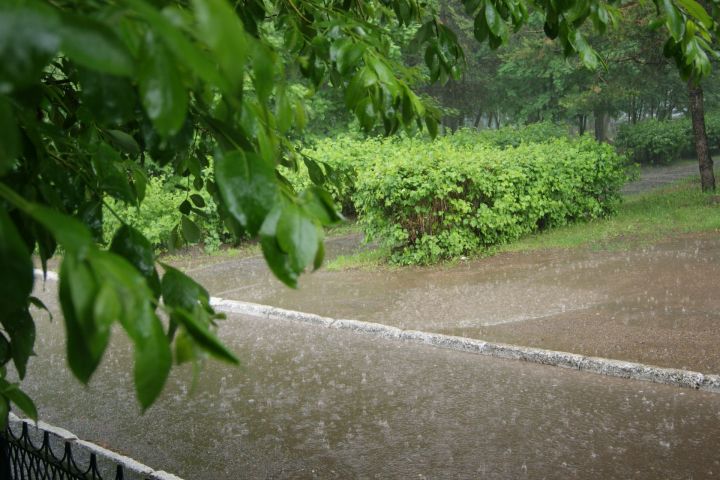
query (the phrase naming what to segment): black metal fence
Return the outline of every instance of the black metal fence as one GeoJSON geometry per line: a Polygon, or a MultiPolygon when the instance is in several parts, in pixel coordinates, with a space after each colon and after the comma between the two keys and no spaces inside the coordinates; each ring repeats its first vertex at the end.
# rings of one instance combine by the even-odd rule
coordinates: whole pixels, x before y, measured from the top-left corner
{"type": "Polygon", "coordinates": [[[32,440],[27,423],[23,422],[22,427],[18,435],[9,427],[0,436],[0,480],[123,480],[124,476],[122,466],[117,465],[114,476],[103,477],[98,469],[97,456],[91,453],[87,462],[79,462],[74,459],[70,442],[65,441],[62,448],[56,448],[63,451],[56,455],[51,445],[50,434],[46,431],[42,433],[42,442],[32,440]]]}

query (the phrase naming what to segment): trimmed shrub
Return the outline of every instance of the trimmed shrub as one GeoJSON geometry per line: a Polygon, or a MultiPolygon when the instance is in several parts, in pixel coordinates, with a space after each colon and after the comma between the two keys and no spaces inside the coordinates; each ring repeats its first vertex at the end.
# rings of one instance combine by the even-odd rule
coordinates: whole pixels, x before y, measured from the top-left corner
{"type": "Polygon", "coordinates": [[[543,143],[558,138],[566,138],[570,135],[567,126],[548,122],[539,122],[519,127],[511,126],[503,127],[499,129],[485,129],[481,130],[463,129],[455,133],[450,137],[455,144],[460,145],[473,145],[479,142],[502,148],[517,147],[524,143],[543,143]]]}
{"type": "MultiPolygon", "coordinates": [[[[329,192],[346,216],[355,216],[357,212],[354,200],[356,189],[356,180],[360,171],[380,158],[390,155],[396,155],[398,150],[413,148],[419,144],[428,145],[433,143],[428,137],[409,138],[403,135],[387,138],[378,138],[362,139],[355,135],[349,134],[335,137],[315,140],[312,146],[303,149],[301,153],[318,163],[327,179],[324,188],[329,192]]],[[[555,138],[568,138],[568,127],[547,122],[520,127],[506,127],[496,130],[485,130],[463,129],[442,138],[445,143],[461,147],[473,147],[479,144],[503,148],[516,147],[524,143],[538,143],[550,141],[555,138]]],[[[298,166],[297,171],[282,167],[281,171],[296,191],[301,191],[309,187],[312,183],[307,164],[303,160],[298,166]]]]}
{"type": "Polygon", "coordinates": [[[402,264],[425,264],[469,253],[476,249],[509,242],[531,232],[580,220],[588,220],[614,213],[620,200],[619,189],[627,179],[623,160],[611,146],[586,138],[576,140],[558,139],[542,144],[523,144],[516,148],[502,149],[482,144],[459,146],[446,136],[433,142],[405,141],[400,148],[386,149],[374,162],[359,171],[355,200],[367,237],[390,245],[393,251],[391,261],[402,264]]]}
{"type": "Polygon", "coordinates": [[[324,188],[329,193],[344,215],[349,216],[355,216],[356,212],[353,200],[358,169],[372,162],[385,143],[379,139],[361,140],[349,135],[343,135],[332,138],[326,138],[315,141],[312,147],[301,149],[301,155],[307,158],[300,161],[297,170],[281,166],[281,173],[291,184],[294,190],[298,192],[302,191],[313,185],[308,165],[313,169],[313,164],[320,168],[325,179],[324,188]]]}
{"type": "MultiPolygon", "coordinates": [[[[631,161],[644,164],[668,164],[681,158],[694,155],[694,137],[690,119],[685,118],[676,120],[662,121],[651,119],[644,120],[634,124],[624,124],[620,126],[615,140],[615,144],[619,151],[627,154],[631,161]]],[[[709,146],[711,150],[720,150],[720,113],[708,113],[705,117],[709,146]]]]}
{"type": "Polygon", "coordinates": [[[647,119],[634,124],[624,124],[619,127],[615,140],[615,144],[619,151],[626,153],[632,161],[643,164],[668,164],[679,159],[692,148],[692,132],[690,128],[690,123],[686,120],[659,121],[655,119],[647,119]]]}

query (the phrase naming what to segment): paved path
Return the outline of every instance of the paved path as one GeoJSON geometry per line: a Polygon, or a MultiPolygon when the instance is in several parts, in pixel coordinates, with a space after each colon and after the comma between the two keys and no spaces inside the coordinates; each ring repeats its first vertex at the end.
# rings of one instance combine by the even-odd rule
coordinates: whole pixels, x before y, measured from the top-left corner
{"type": "Polygon", "coordinates": [[[623,193],[628,195],[646,192],[646,191],[672,183],[681,179],[693,176],[699,177],[697,160],[687,160],[669,166],[643,167],[642,166],[639,179],[626,185],[622,190],[623,193]]]}
{"type": "MultiPolygon", "coordinates": [[[[654,246],[622,252],[552,251],[506,254],[449,267],[335,271],[322,271],[302,276],[299,290],[288,290],[270,274],[261,257],[230,259],[205,266],[195,257],[182,266],[207,287],[213,296],[264,304],[337,318],[346,318],[381,323],[402,328],[456,335],[486,340],[712,373],[720,373],[720,330],[715,327],[720,321],[720,301],[703,279],[720,277],[720,238],[713,234],[680,237],[654,246]]],[[[679,165],[645,169],[639,181],[626,187],[628,192],[640,192],[692,175],[696,169],[692,161],[679,165]]],[[[360,238],[350,236],[328,242],[330,255],[352,251],[360,238]]]]}

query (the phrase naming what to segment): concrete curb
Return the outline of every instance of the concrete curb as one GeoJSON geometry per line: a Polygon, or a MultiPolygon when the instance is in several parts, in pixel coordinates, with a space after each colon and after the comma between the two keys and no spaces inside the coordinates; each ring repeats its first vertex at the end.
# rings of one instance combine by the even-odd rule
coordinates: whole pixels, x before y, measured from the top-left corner
{"type": "MultiPolygon", "coordinates": [[[[638,363],[536,348],[489,342],[483,340],[411,330],[405,330],[383,324],[353,320],[331,318],[254,303],[211,297],[210,304],[219,311],[282,321],[292,321],[330,328],[342,329],[370,336],[423,344],[458,351],[584,371],[591,373],[700,390],[716,393],[720,393],[720,375],[703,373],[685,370],[660,367],[638,363]]],[[[54,280],[58,278],[55,272],[47,271],[47,280],[54,280]]],[[[42,270],[36,269],[35,274],[42,277],[42,270]]]]}
{"type": "Polygon", "coordinates": [[[123,467],[123,480],[182,480],[181,478],[161,470],[157,471],[129,457],[122,455],[90,442],[78,439],[78,437],[67,430],[53,426],[41,421],[35,422],[31,420],[21,418],[10,412],[9,417],[9,426],[15,435],[19,435],[23,428],[23,424],[27,424],[31,442],[37,447],[42,445],[44,434],[48,434],[49,446],[56,457],[62,457],[66,444],[69,444],[72,452],[73,458],[79,465],[85,468],[89,463],[91,455],[95,455],[99,472],[106,478],[115,478],[117,466],[123,467]]]}
{"type": "Polygon", "coordinates": [[[637,363],[536,348],[489,342],[477,339],[445,335],[436,333],[408,330],[376,323],[342,319],[336,319],[252,303],[211,297],[210,304],[219,311],[284,321],[286,320],[339,329],[371,336],[422,344],[458,351],[571,369],[609,376],[650,382],[717,393],[720,393],[720,375],[702,373],[685,370],[659,367],[637,363]]]}

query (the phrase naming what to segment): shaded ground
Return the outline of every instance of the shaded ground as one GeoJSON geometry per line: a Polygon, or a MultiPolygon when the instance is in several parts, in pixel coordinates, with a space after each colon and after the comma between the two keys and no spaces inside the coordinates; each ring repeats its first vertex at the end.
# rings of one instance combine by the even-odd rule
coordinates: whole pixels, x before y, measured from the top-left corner
{"type": "MultiPolygon", "coordinates": [[[[400,327],[451,334],[502,342],[709,372],[720,372],[720,299],[716,294],[713,280],[720,276],[720,236],[713,233],[681,236],[650,246],[623,251],[603,252],[580,250],[554,250],[506,254],[449,267],[386,269],[374,271],[353,270],[334,272],[322,271],[303,276],[298,291],[289,290],[272,277],[261,258],[232,259],[205,267],[196,258],[184,265],[191,275],[203,283],[214,296],[261,303],[334,317],[372,321],[400,327]]],[[[627,191],[640,191],[694,174],[695,164],[686,163],[645,171],[640,181],[627,191]]],[[[330,255],[351,251],[359,242],[359,237],[348,236],[328,242],[330,255]]]]}
{"type": "MultiPolygon", "coordinates": [[[[713,478],[720,473],[720,395],[593,375],[577,371],[502,360],[298,324],[232,316],[221,327],[220,336],[244,360],[241,369],[210,361],[198,378],[195,393],[189,392],[190,368],[175,370],[159,402],[141,417],[132,392],[131,353],[121,335],[114,336],[113,346],[88,388],[80,387],[65,368],[62,322],[48,322],[38,314],[39,341],[23,388],[38,402],[42,419],[129,455],[153,467],[175,472],[188,480],[260,478],[529,478],[648,478],[713,478]]],[[[53,307],[52,293],[40,294],[53,307]]]]}

